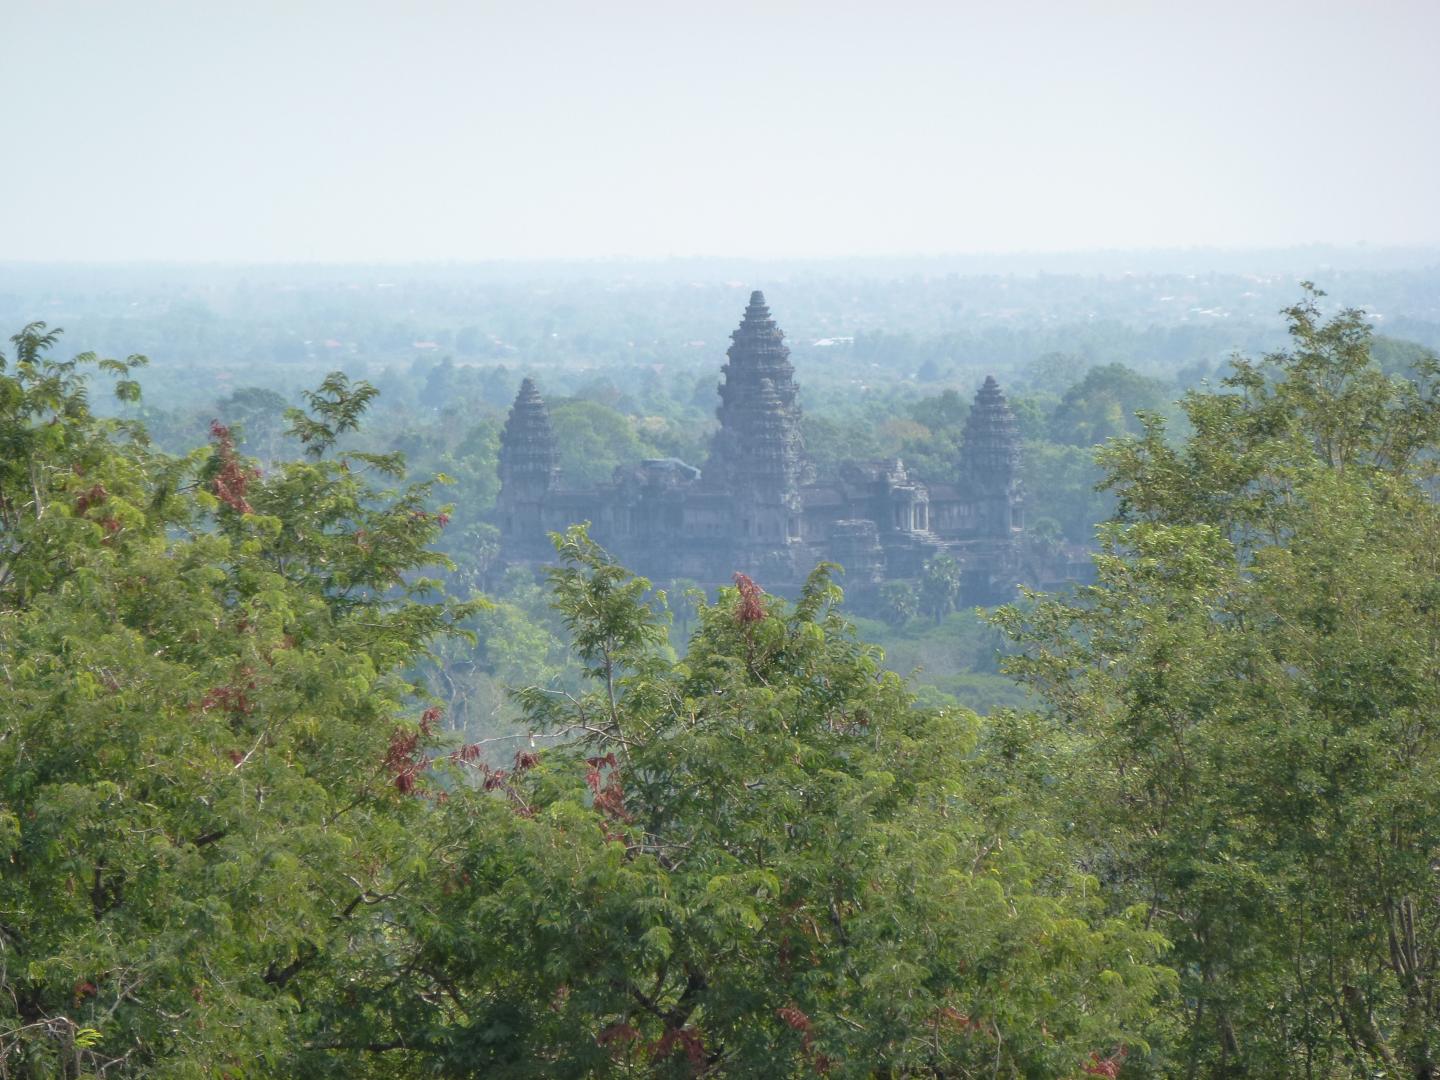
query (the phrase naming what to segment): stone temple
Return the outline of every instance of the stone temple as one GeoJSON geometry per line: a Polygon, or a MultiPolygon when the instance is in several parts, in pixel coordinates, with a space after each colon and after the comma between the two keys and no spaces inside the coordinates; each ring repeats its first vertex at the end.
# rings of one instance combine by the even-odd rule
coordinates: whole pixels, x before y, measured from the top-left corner
{"type": "Polygon", "coordinates": [[[961,566],[965,603],[988,603],[1010,598],[1017,582],[1033,577],[1025,565],[1017,424],[997,383],[988,377],[975,398],[952,479],[946,483],[921,483],[898,459],[846,462],[834,480],[817,482],[801,436],[801,412],[788,349],[761,292],[755,291],[729,347],[719,386],[718,428],[703,469],[675,459],[650,459],[617,469],[611,484],[583,490],[565,486],[558,468],[558,451],[544,402],[531,378],[523,381],[501,436],[497,509],[504,561],[541,564],[554,558],[547,534],[588,520],[592,536],[626,566],[658,583],[688,579],[707,585],[727,583],[734,571],[746,572],[771,591],[791,591],[822,560],[843,565],[847,591],[891,580],[916,579],[934,556],[946,552],[961,566]]]}

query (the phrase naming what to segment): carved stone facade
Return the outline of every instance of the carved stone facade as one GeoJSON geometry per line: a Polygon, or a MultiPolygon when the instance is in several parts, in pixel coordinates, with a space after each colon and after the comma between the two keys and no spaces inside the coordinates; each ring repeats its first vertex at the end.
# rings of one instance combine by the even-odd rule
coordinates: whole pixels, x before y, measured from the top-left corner
{"type": "Polygon", "coordinates": [[[793,588],[821,560],[846,566],[849,587],[917,577],[933,556],[946,551],[962,566],[966,603],[988,603],[1010,597],[1017,582],[1034,577],[1023,567],[1022,502],[1018,479],[1020,442],[1014,417],[994,379],[988,377],[974,401],[952,483],[926,485],[910,475],[901,460],[847,462],[834,481],[817,483],[801,437],[798,391],[784,338],[757,290],[732,338],[720,385],[719,427],[703,470],[674,459],[649,459],[617,470],[611,484],[586,490],[565,488],[557,471],[558,452],[543,401],[531,380],[524,380],[501,437],[499,515],[503,557],[510,562],[544,562],[551,553],[545,534],[587,520],[592,536],[631,569],[658,582],[687,578],[709,585],[728,581],[734,571],[745,571],[774,592],[793,588]]]}

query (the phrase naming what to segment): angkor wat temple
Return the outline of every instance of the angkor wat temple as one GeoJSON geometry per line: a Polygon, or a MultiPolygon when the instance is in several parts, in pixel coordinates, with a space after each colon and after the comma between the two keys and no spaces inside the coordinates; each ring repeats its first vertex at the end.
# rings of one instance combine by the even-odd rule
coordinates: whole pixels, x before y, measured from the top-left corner
{"type": "Polygon", "coordinates": [[[531,378],[523,380],[501,437],[497,510],[505,561],[536,564],[554,558],[547,534],[589,520],[592,536],[628,567],[658,583],[688,578],[706,585],[727,582],[735,571],[746,572],[772,591],[789,591],[821,560],[842,564],[847,588],[918,577],[929,560],[945,551],[962,567],[964,602],[986,603],[1010,597],[1017,582],[1035,577],[1025,564],[1017,424],[997,383],[989,377],[976,395],[964,433],[962,452],[950,483],[921,483],[897,459],[846,462],[835,479],[817,482],[800,433],[801,412],[788,349],[761,292],[755,291],[733,336],[719,388],[718,428],[703,469],[673,458],[645,460],[617,469],[611,484],[589,489],[566,488],[558,468],[558,451],[544,402],[531,378]]]}

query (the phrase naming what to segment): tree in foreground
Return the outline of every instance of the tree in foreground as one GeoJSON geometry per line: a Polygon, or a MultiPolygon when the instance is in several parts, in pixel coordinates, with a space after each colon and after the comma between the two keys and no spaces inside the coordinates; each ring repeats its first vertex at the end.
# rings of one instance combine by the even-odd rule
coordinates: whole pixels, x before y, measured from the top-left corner
{"type": "Polygon", "coordinates": [[[317,1032],[315,1001],[334,998],[386,956],[385,906],[425,869],[424,806],[403,793],[421,710],[400,672],[466,611],[425,601],[428,547],[440,525],[423,484],[388,491],[374,482],[399,475],[395,459],[333,454],[334,439],[359,420],[368,388],[332,376],[291,426],[314,452],[263,477],[238,456],[228,429],[216,422],[209,445],[177,460],[154,452],[139,428],[91,414],[85,372],[89,361],[118,373],[122,396],[138,395],[126,363],[53,359],[54,334],[35,324],[14,338],[14,357],[0,359],[0,926],[0,1076],[196,1077],[296,1075],[286,1064],[317,1032]]]}
{"type": "Polygon", "coordinates": [[[1048,715],[996,725],[992,760],[1009,760],[1008,779],[1073,831],[1116,908],[1144,904],[1147,923],[1170,937],[1183,988],[1173,1007],[1182,1034],[1169,1049],[1167,1076],[1432,1077],[1440,1054],[1440,600],[1440,517],[1433,499],[1433,468],[1440,445],[1440,394],[1434,357],[1417,364],[1413,380],[1388,377],[1370,360],[1370,325],[1356,310],[1322,321],[1314,291],[1288,312],[1293,347],[1257,363],[1240,361],[1220,392],[1190,392],[1183,404],[1195,434],[1176,447],[1152,418],[1143,437],[1112,444],[1102,457],[1121,512],[1106,531],[1098,585],[1007,612],[1004,621],[1030,652],[1011,667],[1049,701],[1048,715]]]}
{"type": "Polygon", "coordinates": [[[793,606],[765,595],[746,577],[701,611],[685,662],[674,663],[648,584],[621,569],[578,528],[557,539],[556,597],[592,686],[578,697],[527,690],[523,703],[535,729],[570,732],[572,745],[538,753],[522,750],[508,768],[475,765],[484,782],[450,792],[435,847],[447,870],[430,902],[412,907],[405,967],[414,982],[383,1006],[397,1028],[417,1036],[393,1057],[444,1062],[448,1076],[961,1076],[969,1074],[1054,1077],[1108,1069],[1126,1052],[1144,1053],[1152,997],[1167,984],[1160,936],[1142,926],[1143,911],[1101,919],[1096,882],[1065,867],[1053,844],[980,805],[968,785],[978,721],[963,710],[924,710],[834,612],[838,594],[822,567],[793,606]]]}
{"type": "MultiPolygon", "coordinates": [[[[559,538],[552,591],[589,682],[581,694],[524,693],[526,721],[562,745],[497,761],[477,745],[448,745],[404,673],[474,609],[440,601],[423,575],[442,519],[426,485],[401,484],[398,458],[343,452],[337,442],[358,423],[373,391],[334,374],[287,419],[306,458],[259,473],[218,421],[207,445],[180,459],[155,453],[139,428],[92,415],[82,361],[53,360],[54,338],[37,325],[19,334],[0,374],[0,1045],[0,1075],[19,1077],[381,1077],[1111,1075],[1121,1055],[1146,1056],[1154,998],[1169,984],[1160,937],[1134,912],[1103,913],[1099,890],[1016,805],[992,799],[971,713],[922,708],[834,612],[838,594],[822,570],[790,606],[745,580],[704,608],[685,662],[676,662],[656,598],[577,530],[559,538]]],[[[128,364],[106,364],[133,397],[128,364]]]]}

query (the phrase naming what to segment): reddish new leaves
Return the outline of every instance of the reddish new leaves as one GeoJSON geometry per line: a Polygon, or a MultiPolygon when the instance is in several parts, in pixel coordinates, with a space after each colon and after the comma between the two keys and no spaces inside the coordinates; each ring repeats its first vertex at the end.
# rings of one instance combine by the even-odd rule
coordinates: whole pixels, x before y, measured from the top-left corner
{"type": "Polygon", "coordinates": [[[384,762],[385,770],[391,774],[395,787],[403,794],[409,794],[414,790],[419,773],[429,765],[428,759],[418,753],[421,738],[420,731],[397,729],[392,734],[384,762]]]}
{"type": "Polygon", "coordinates": [[[258,685],[253,668],[247,665],[238,669],[232,682],[212,687],[207,690],[200,703],[200,711],[207,712],[217,709],[237,718],[250,715],[254,710],[255,706],[251,696],[257,689],[258,685]]]}
{"type": "Polygon", "coordinates": [[[259,476],[258,470],[242,466],[235,451],[233,437],[229,428],[216,420],[211,420],[210,433],[215,443],[215,452],[221,466],[212,481],[212,490],[218,499],[237,513],[250,515],[253,511],[245,496],[249,482],[259,476]]]}
{"type": "Polygon", "coordinates": [[[594,807],[606,817],[629,824],[634,819],[624,805],[624,791],[621,776],[616,757],[613,753],[586,759],[588,767],[585,779],[593,794],[594,807]],[[602,779],[601,769],[609,769],[602,779]]]}
{"type": "Polygon", "coordinates": [[[83,514],[92,506],[105,502],[110,496],[103,484],[97,483],[77,497],[75,505],[76,514],[83,514]]]}
{"type": "Polygon", "coordinates": [[[523,792],[515,783],[520,774],[538,765],[541,756],[533,750],[523,749],[516,753],[512,769],[497,768],[482,760],[482,747],[476,743],[469,743],[452,750],[448,756],[451,763],[470,767],[478,773],[481,790],[488,792],[499,792],[509,799],[516,814],[526,818],[534,816],[534,808],[527,802],[523,792]]]}
{"type": "Polygon", "coordinates": [[[1109,1057],[1101,1058],[1097,1052],[1091,1054],[1090,1062],[1083,1067],[1082,1071],[1085,1075],[1106,1078],[1106,1080],[1116,1080],[1119,1076],[1121,1066],[1128,1055],[1127,1049],[1123,1046],[1117,1048],[1109,1057]]]}
{"type": "Polygon", "coordinates": [[[432,760],[421,751],[422,740],[432,735],[443,711],[437,706],[432,706],[423,711],[416,730],[396,729],[392,734],[384,761],[384,768],[391,776],[396,789],[403,794],[410,794],[415,788],[419,774],[430,766],[432,760]]]}
{"type": "Polygon", "coordinates": [[[620,1022],[603,1029],[596,1037],[597,1044],[602,1047],[606,1047],[617,1044],[622,1045],[635,1042],[640,1039],[640,1032],[628,1023],[620,1022]]]}
{"type": "Polygon", "coordinates": [[[737,571],[732,577],[739,593],[740,600],[735,613],[737,621],[743,625],[754,623],[763,619],[765,614],[761,598],[764,594],[762,589],[748,576],[737,571]]]}
{"type": "Polygon", "coordinates": [[[810,1058],[813,1069],[819,1075],[827,1075],[833,1067],[833,1062],[826,1054],[814,1052],[813,1041],[813,1024],[811,1018],[793,1002],[776,1010],[777,1017],[788,1026],[801,1034],[803,1049],[810,1058]]]}
{"type": "Polygon", "coordinates": [[[787,1005],[776,1010],[776,1015],[788,1026],[802,1035],[804,1048],[807,1052],[811,1049],[812,1037],[811,1031],[812,1025],[810,1017],[793,1003],[787,1005]]]}
{"type": "Polygon", "coordinates": [[[700,1034],[695,1028],[687,1026],[681,1028],[667,1027],[661,1036],[651,1048],[652,1059],[664,1059],[678,1050],[684,1053],[691,1067],[698,1071],[705,1063],[705,1050],[703,1040],[700,1034]]]}
{"type": "Polygon", "coordinates": [[[479,756],[482,748],[477,744],[465,744],[450,753],[451,761],[458,764],[462,763],[467,764],[475,762],[479,756]]]}

